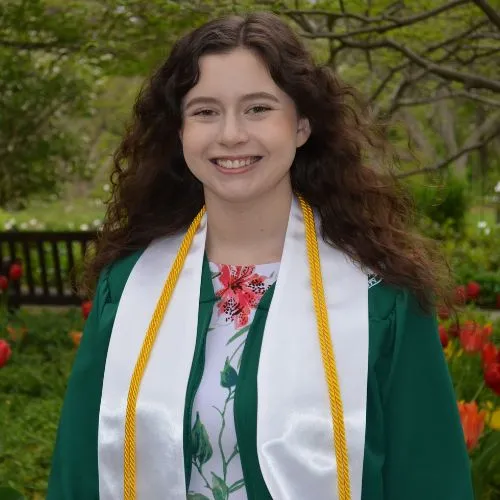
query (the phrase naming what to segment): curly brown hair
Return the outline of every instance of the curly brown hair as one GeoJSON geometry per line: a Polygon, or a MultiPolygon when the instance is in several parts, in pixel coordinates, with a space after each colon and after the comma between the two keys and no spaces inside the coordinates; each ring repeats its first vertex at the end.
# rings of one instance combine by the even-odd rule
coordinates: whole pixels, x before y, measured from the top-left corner
{"type": "Polygon", "coordinates": [[[411,200],[393,174],[380,128],[371,123],[366,109],[353,88],[341,82],[328,67],[318,66],[293,30],[276,16],[269,13],[251,13],[245,17],[233,16],[211,21],[181,38],[174,46],[167,60],[156,71],[141,91],[134,107],[133,120],[114,156],[114,167],[111,175],[112,191],[103,228],[86,272],[87,284],[94,282],[104,267],[127,254],[147,246],[153,239],[184,231],[204,204],[203,187],[186,165],[178,132],[182,124],[181,106],[183,98],[199,79],[199,59],[206,54],[225,53],[240,47],[250,49],[264,61],[277,85],[292,98],[300,115],[309,119],[312,132],[306,144],[298,149],[290,171],[293,190],[304,197],[318,212],[324,239],[391,284],[410,289],[424,306],[430,307],[436,297],[448,298],[449,283],[447,267],[434,245],[415,232],[411,200]]]}

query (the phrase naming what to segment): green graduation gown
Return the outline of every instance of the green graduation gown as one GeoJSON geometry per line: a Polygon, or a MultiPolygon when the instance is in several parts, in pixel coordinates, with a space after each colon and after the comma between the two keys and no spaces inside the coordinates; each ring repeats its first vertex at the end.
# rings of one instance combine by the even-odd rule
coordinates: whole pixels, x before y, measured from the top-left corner
{"type": "MultiPolygon", "coordinates": [[[[438,337],[435,318],[423,313],[409,293],[387,285],[383,281],[370,287],[368,294],[369,326],[369,342],[366,425],[362,486],[362,500],[473,500],[469,463],[452,385],[438,337]]],[[[88,319],[70,379],[60,421],[49,484],[48,500],[99,500],[98,441],[99,412],[108,345],[119,301],[128,277],[142,252],[138,252],[116,262],[103,271],[98,284],[91,313],[88,319]]],[[[261,300],[245,345],[237,384],[234,412],[237,435],[247,493],[250,500],[265,500],[271,498],[260,470],[256,445],[257,421],[257,375],[263,331],[274,290],[272,286],[261,300]]],[[[209,268],[205,258],[202,275],[196,347],[187,389],[184,420],[185,477],[188,485],[191,471],[190,433],[192,404],[203,372],[205,340],[215,299],[209,268]]]]}

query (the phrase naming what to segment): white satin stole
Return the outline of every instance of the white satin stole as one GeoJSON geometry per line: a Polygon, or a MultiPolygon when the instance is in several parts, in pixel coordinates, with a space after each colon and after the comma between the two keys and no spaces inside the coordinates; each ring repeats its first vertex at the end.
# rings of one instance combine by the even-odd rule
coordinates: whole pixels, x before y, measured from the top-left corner
{"type": "MultiPolygon", "coordinates": [[[[303,216],[297,200],[293,199],[279,275],[265,327],[258,372],[257,444],[259,466],[273,500],[337,500],[337,471],[333,439],[332,420],[317,331],[309,274],[303,216]]],[[[196,342],[198,309],[207,220],[205,215],[195,237],[159,332],[141,385],[137,408],[137,500],[186,500],[183,446],[183,420],[187,386],[196,342]]],[[[107,355],[99,417],[98,456],[100,500],[123,500],[123,451],[126,402],[132,374],[148,325],[183,236],[155,240],[144,252],[130,274],[117,310],[107,355]]],[[[367,274],[341,252],[323,242],[318,230],[319,249],[333,346],[335,352],[343,405],[348,449],[352,500],[360,500],[361,496],[365,435],[368,358],[368,291],[367,274]]]]}

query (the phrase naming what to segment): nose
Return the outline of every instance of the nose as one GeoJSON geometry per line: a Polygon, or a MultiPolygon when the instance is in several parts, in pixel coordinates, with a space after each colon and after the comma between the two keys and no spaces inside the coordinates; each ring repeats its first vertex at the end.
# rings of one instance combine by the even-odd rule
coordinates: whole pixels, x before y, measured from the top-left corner
{"type": "Polygon", "coordinates": [[[229,147],[243,143],[248,140],[248,134],[242,119],[237,116],[228,113],[221,122],[219,136],[219,143],[227,147],[229,147]]]}

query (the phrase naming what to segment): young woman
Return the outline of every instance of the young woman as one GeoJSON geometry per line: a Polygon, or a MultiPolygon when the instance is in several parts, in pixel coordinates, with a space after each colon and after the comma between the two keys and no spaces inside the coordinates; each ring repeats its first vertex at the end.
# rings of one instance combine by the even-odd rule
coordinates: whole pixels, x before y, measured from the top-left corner
{"type": "Polygon", "coordinates": [[[439,341],[433,309],[434,298],[443,295],[440,265],[432,248],[412,232],[408,202],[391,177],[372,164],[379,142],[352,105],[352,92],[324,68],[318,67],[290,29],[276,17],[264,13],[212,21],[182,38],[139,96],[133,121],[115,157],[114,192],[90,274],[99,278],[92,309],[73,370],[61,418],[48,493],[48,500],[201,500],[205,499],[298,500],[472,500],[468,460],[452,387],[439,341]]]}

